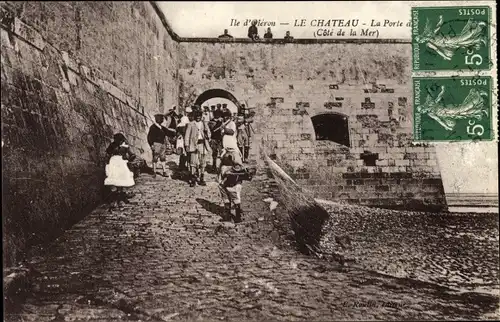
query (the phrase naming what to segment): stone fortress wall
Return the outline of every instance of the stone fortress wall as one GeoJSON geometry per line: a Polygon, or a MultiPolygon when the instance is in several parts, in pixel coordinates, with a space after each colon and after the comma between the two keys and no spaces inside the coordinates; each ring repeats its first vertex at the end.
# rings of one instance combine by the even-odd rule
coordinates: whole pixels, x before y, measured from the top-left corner
{"type": "Polygon", "coordinates": [[[412,118],[410,74],[411,47],[410,43],[365,41],[352,42],[298,40],[287,45],[278,40],[266,43],[237,40],[230,42],[213,39],[181,39],[173,32],[153,2],[7,2],[0,3],[1,43],[1,92],[3,173],[4,251],[8,251],[6,258],[17,258],[16,250],[42,239],[76,219],[101,200],[104,169],[104,151],[116,131],[124,132],[135,152],[149,161],[151,157],[146,137],[151,114],[164,112],[174,104],[183,107],[192,103],[204,92],[215,89],[246,103],[256,111],[253,157],[258,158],[258,147],[263,138],[272,154],[298,182],[322,198],[388,207],[441,208],[445,206],[444,193],[433,147],[411,145],[411,124],[412,118]],[[311,116],[326,114],[338,115],[348,126],[348,144],[317,140],[311,116]]]}
{"type": "MultiPolygon", "coordinates": [[[[412,143],[411,47],[410,43],[303,43],[197,42],[181,42],[179,48],[179,88],[180,102],[191,104],[193,100],[207,90],[218,89],[226,91],[255,109],[256,114],[254,128],[256,132],[252,151],[255,158],[259,159],[259,147],[264,139],[267,151],[275,156],[298,183],[313,192],[318,198],[348,201],[367,205],[398,208],[427,209],[442,209],[445,205],[444,193],[434,148],[424,144],[416,145],[412,143]],[[342,144],[331,141],[317,140],[312,118],[326,114],[339,115],[347,124],[348,140],[342,144]]],[[[332,127],[341,126],[341,123],[330,123],[332,127]]]]}
{"type": "Polygon", "coordinates": [[[135,153],[149,158],[150,151],[146,141],[147,119],[155,112],[162,112],[177,101],[177,42],[173,40],[150,3],[132,2],[6,2],[0,3],[1,41],[1,84],[3,201],[2,205],[4,225],[4,259],[18,258],[16,251],[47,237],[93,208],[102,198],[105,150],[117,131],[123,132],[129,140],[135,153]]]}

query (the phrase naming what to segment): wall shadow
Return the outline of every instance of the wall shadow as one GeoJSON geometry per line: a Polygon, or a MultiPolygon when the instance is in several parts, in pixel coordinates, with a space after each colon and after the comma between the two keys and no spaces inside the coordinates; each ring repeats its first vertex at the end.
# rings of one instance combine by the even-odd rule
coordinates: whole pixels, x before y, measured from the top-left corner
{"type": "Polygon", "coordinates": [[[216,215],[218,215],[221,217],[223,217],[224,209],[225,208],[217,204],[207,200],[206,199],[196,198],[196,201],[206,210],[216,215]]]}

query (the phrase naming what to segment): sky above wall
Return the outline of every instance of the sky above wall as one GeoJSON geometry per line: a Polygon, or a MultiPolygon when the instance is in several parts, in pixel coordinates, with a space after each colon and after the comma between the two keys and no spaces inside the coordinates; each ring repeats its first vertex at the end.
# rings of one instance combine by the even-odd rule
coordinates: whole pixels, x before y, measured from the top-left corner
{"type": "MultiPolygon", "coordinates": [[[[271,28],[274,38],[283,38],[287,30],[296,38],[384,38],[411,39],[411,27],[409,23],[411,18],[411,7],[416,6],[447,6],[459,4],[463,6],[463,1],[291,1],[250,2],[246,1],[210,2],[198,2],[156,1],[174,31],[181,37],[216,37],[222,34],[224,29],[228,29],[229,33],[236,38],[246,38],[249,25],[245,25],[245,21],[256,19],[264,23],[275,23],[271,28]],[[362,30],[379,31],[368,35],[362,35],[362,30]],[[351,25],[355,20],[359,20],[356,27],[351,25]],[[344,31],[344,35],[337,35],[340,29],[344,31]],[[237,26],[233,24],[235,20],[241,23],[237,26]],[[356,35],[350,35],[351,29],[355,31],[356,35]]],[[[487,4],[491,5],[492,1],[474,1],[474,5],[487,4]]],[[[259,27],[259,35],[262,37],[267,27],[263,25],[259,27]]]]}
{"type": "MultiPolygon", "coordinates": [[[[383,17],[388,20],[409,22],[410,18],[410,2],[395,2],[387,1],[378,3],[354,1],[336,2],[244,2],[168,2],[156,1],[163,11],[169,23],[177,34],[182,37],[216,37],[223,33],[224,29],[228,29],[230,34],[238,38],[247,38],[248,25],[244,25],[245,20],[260,19],[265,22],[276,23],[271,28],[275,38],[282,38],[288,29],[295,38],[314,38],[313,32],[317,31],[320,20],[344,19],[344,24],[351,19],[360,19],[358,28],[364,22],[368,28],[371,23],[371,19],[378,17],[383,17]],[[236,19],[242,23],[238,26],[231,26],[231,19],[236,19]],[[300,24],[305,18],[304,27],[294,26],[296,18],[300,24]]],[[[380,29],[385,38],[410,38],[410,27],[386,27],[380,29]]],[[[323,29],[329,30],[333,29],[337,30],[338,24],[334,27],[332,22],[323,29]]],[[[267,26],[259,26],[259,34],[262,36],[267,26]]],[[[333,38],[328,36],[321,37],[333,38]]]]}

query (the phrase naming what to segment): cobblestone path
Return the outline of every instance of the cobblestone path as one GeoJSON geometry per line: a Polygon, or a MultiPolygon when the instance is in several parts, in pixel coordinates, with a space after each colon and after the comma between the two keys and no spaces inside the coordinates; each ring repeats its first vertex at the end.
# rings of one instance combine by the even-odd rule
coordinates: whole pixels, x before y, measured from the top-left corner
{"type": "Polygon", "coordinates": [[[6,321],[101,321],[126,320],[158,321],[177,320],[226,320],[235,321],[258,320],[293,320],[454,319],[478,319],[495,310],[496,304],[492,298],[450,293],[445,290],[425,284],[373,274],[351,268],[343,268],[316,258],[308,257],[285,245],[275,231],[261,192],[265,179],[256,177],[243,193],[243,208],[246,212],[243,225],[221,224],[218,215],[221,205],[213,175],[209,176],[207,186],[191,188],[183,181],[142,175],[133,190],[137,194],[130,200],[134,203],[112,209],[105,205],[101,206],[51,244],[32,253],[30,262],[39,274],[34,277],[34,289],[16,312],[6,316],[6,321]]]}

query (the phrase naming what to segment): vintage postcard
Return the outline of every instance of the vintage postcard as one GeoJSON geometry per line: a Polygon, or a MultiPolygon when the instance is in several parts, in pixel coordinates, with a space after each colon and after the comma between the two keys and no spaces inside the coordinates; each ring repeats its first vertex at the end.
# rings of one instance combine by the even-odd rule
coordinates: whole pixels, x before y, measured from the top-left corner
{"type": "Polygon", "coordinates": [[[498,176],[498,136],[497,3],[489,1],[269,1],[265,2],[79,1],[2,1],[0,7],[3,269],[5,321],[253,321],[500,320],[498,176]]]}

